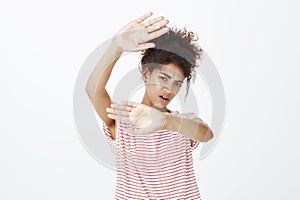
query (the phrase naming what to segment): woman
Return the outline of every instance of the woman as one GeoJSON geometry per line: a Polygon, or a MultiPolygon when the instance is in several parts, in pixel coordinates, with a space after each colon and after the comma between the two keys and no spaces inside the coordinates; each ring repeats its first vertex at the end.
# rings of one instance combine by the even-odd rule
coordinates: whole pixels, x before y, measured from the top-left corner
{"type": "Polygon", "coordinates": [[[193,167],[192,150],[196,148],[199,142],[208,142],[213,136],[212,130],[194,113],[182,113],[170,110],[166,107],[178,93],[185,79],[187,80],[187,94],[196,63],[201,54],[202,50],[193,42],[194,34],[183,29],[171,29],[165,26],[170,22],[162,17],[158,17],[148,20],[152,13],[150,12],[124,26],[114,37],[89,78],[86,91],[96,110],[103,122],[103,130],[115,153],[117,166],[117,180],[115,194],[115,199],[201,199],[197,185],[193,167]],[[141,103],[127,101],[112,104],[111,98],[105,88],[114,66],[121,54],[126,51],[142,51],[141,71],[146,87],[145,93],[141,103]]]}

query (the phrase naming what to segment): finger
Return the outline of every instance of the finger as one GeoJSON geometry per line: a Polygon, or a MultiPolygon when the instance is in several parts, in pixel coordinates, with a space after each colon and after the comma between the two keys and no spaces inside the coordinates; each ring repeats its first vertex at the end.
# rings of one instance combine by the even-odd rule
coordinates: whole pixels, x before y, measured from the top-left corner
{"type": "Polygon", "coordinates": [[[145,29],[146,28],[153,25],[154,24],[164,19],[164,17],[162,16],[158,17],[157,17],[145,23],[144,24],[145,29]]]}
{"type": "Polygon", "coordinates": [[[135,20],[135,22],[140,23],[142,22],[153,14],[152,12],[149,12],[147,13],[135,20]]]}
{"type": "Polygon", "coordinates": [[[130,118],[129,117],[121,116],[113,114],[108,114],[107,116],[112,119],[126,122],[131,122],[130,118]]]}
{"type": "Polygon", "coordinates": [[[155,31],[151,33],[150,32],[149,39],[150,40],[160,37],[162,35],[167,33],[167,32],[171,29],[166,27],[164,28],[163,28],[159,30],[155,31]]]}
{"type": "Polygon", "coordinates": [[[120,110],[131,111],[132,109],[132,107],[126,106],[128,105],[113,103],[115,104],[111,104],[110,108],[111,106],[111,108],[120,110]]]}
{"type": "Polygon", "coordinates": [[[154,48],[155,46],[155,44],[153,43],[142,43],[144,44],[139,44],[138,43],[137,48],[136,48],[132,51],[137,51],[135,52],[145,50],[150,48],[154,48]]]}
{"type": "Polygon", "coordinates": [[[129,111],[120,110],[118,109],[106,108],[106,111],[110,114],[112,114],[120,116],[129,117],[129,111]]]}
{"type": "Polygon", "coordinates": [[[167,20],[162,20],[164,21],[160,21],[148,27],[147,28],[147,32],[150,33],[160,29],[163,27],[164,27],[170,22],[167,20]]]}
{"type": "Polygon", "coordinates": [[[134,108],[138,106],[139,104],[140,103],[136,103],[131,101],[122,100],[121,102],[122,104],[130,106],[134,108]]]}

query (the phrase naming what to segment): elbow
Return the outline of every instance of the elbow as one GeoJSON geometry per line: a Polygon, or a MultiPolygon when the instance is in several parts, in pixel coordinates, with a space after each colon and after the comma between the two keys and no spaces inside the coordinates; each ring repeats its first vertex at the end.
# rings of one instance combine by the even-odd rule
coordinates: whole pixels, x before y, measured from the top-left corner
{"type": "Polygon", "coordinates": [[[198,138],[194,138],[198,141],[203,142],[207,142],[211,140],[214,136],[212,131],[211,130],[207,125],[206,128],[199,129],[202,131],[198,132],[197,136],[198,134],[198,138]]]}
{"type": "Polygon", "coordinates": [[[90,94],[90,90],[87,86],[85,89],[85,92],[89,95],[90,94]]]}
{"type": "Polygon", "coordinates": [[[204,123],[200,118],[200,121],[198,121],[198,126],[196,136],[194,139],[200,142],[207,142],[211,140],[214,136],[213,132],[212,131],[206,123],[204,123]]]}
{"type": "Polygon", "coordinates": [[[204,142],[208,142],[209,141],[214,137],[213,133],[209,127],[207,127],[207,130],[205,136],[204,142]]]}
{"type": "Polygon", "coordinates": [[[95,87],[92,83],[88,81],[86,84],[85,88],[85,92],[91,97],[93,93],[92,91],[95,91],[95,87]]]}
{"type": "Polygon", "coordinates": [[[89,91],[91,91],[90,88],[86,87],[85,90],[85,92],[90,100],[93,100],[93,97],[91,92],[89,91]]]}
{"type": "Polygon", "coordinates": [[[87,83],[85,88],[85,92],[87,93],[91,93],[89,92],[93,89],[92,88],[91,84],[87,83]]]}

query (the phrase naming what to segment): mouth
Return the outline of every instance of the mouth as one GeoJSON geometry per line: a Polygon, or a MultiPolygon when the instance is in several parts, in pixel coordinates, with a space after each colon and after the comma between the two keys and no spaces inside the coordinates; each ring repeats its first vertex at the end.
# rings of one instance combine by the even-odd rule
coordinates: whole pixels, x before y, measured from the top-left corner
{"type": "Polygon", "coordinates": [[[170,99],[163,95],[161,95],[159,96],[162,103],[165,104],[169,103],[170,99]]]}

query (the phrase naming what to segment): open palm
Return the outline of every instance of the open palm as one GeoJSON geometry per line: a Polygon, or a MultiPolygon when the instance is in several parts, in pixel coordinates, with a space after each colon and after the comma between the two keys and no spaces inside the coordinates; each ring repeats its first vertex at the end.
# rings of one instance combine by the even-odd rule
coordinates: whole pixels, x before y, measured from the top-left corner
{"type": "Polygon", "coordinates": [[[137,127],[135,128],[128,128],[126,131],[133,134],[147,134],[152,133],[163,128],[165,123],[165,115],[160,111],[159,110],[149,106],[129,101],[124,101],[120,104],[116,104],[116,103],[111,105],[111,108],[107,108],[107,112],[111,113],[107,116],[111,118],[131,123],[137,127]]]}
{"type": "Polygon", "coordinates": [[[169,28],[165,27],[169,22],[168,20],[164,20],[164,17],[157,17],[151,20],[144,21],[149,18],[152,14],[151,12],[148,13],[134,20],[125,26],[119,31],[115,37],[117,40],[120,46],[123,51],[139,51],[154,47],[156,45],[153,43],[147,43],[148,41],[156,38],[168,32],[169,28]]]}

